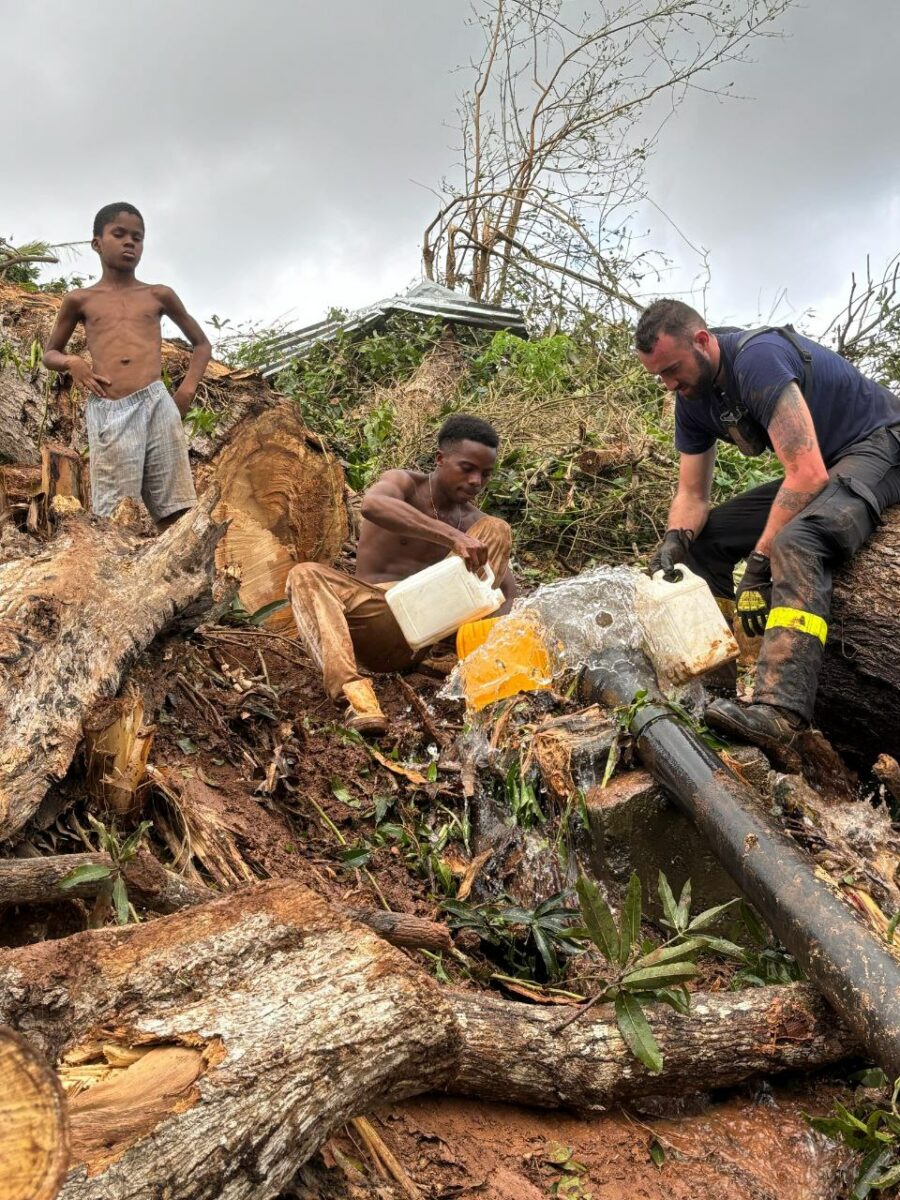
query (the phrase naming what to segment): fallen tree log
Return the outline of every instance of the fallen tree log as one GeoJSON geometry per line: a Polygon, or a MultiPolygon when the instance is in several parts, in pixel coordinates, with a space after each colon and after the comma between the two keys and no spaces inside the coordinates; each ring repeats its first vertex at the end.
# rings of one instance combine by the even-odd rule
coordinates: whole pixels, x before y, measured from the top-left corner
{"type": "Polygon", "coordinates": [[[63,778],[82,735],[82,722],[91,705],[114,695],[130,662],[175,616],[209,596],[214,576],[213,553],[223,530],[209,515],[218,498],[212,489],[199,505],[157,539],[143,543],[107,522],[91,522],[84,514],[65,517],[46,554],[0,565],[0,809],[0,842],[12,836],[34,813],[51,782],[63,778]]]}
{"type": "Polygon", "coordinates": [[[900,507],[888,511],[882,528],[849,565],[835,574],[832,609],[816,708],[816,721],[840,750],[861,753],[870,761],[882,753],[900,757],[900,658],[894,650],[900,640],[900,507]]]}
{"type": "MultiPolygon", "coordinates": [[[[42,856],[0,860],[0,906],[15,904],[42,905],[95,897],[105,882],[103,878],[93,878],[62,887],[61,882],[75,870],[84,866],[99,867],[113,872],[115,865],[109,855],[97,852],[42,856]]],[[[170,913],[217,899],[220,894],[201,884],[194,883],[167,869],[149,852],[143,851],[124,867],[123,874],[130,900],[139,906],[158,913],[170,913]]],[[[403,948],[428,950],[435,953],[451,951],[452,941],[448,926],[409,913],[351,908],[343,911],[346,916],[367,926],[390,944],[403,948]]]]}
{"type": "MultiPolygon", "coordinates": [[[[83,853],[0,860],[0,905],[17,904],[44,904],[95,897],[106,881],[96,878],[63,887],[60,882],[77,869],[86,866],[116,870],[111,856],[101,853],[83,853]]],[[[163,867],[153,855],[144,851],[122,869],[130,900],[136,905],[160,913],[170,913],[211,900],[217,895],[210,889],[191,883],[163,867]]]]}
{"type": "Polygon", "coordinates": [[[738,995],[696,997],[694,1016],[653,1012],[650,1021],[667,1061],[662,1075],[653,1076],[631,1057],[612,1021],[590,1015],[560,1031],[560,1009],[549,1011],[446,990],[398,952],[297,883],[271,882],[141,926],[83,934],[0,953],[0,1019],[17,1025],[71,1084],[95,1062],[98,1081],[86,1091],[70,1093],[72,1161],[61,1195],[67,1200],[127,1199],[165,1194],[169,1200],[229,1199],[274,1197],[335,1127],[380,1103],[437,1089],[552,1106],[598,1107],[622,1096],[730,1084],[756,1072],[819,1066],[852,1053],[853,1040],[808,988],[760,989],[738,995]],[[715,1053],[700,1055],[699,1043],[712,1037],[715,1053]]]}

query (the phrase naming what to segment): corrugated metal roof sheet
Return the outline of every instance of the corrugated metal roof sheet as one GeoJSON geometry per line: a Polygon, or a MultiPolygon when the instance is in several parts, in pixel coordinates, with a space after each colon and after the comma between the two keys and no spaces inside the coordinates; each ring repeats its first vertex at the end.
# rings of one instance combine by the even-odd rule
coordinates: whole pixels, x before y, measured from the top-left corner
{"type": "Polygon", "coordinates": [[[522,313],[516,309],[484,304],[437,284],[425,281],[417,285],[404,295],[398,295],[352,313],[342,321],[324,321],[280,335],[271,341],[271,359],[260,369],[263,377],[271,377],[307,353],[316,345],[327,342],[341,333],[361,334],[376,328],[394,313],[405,312],[428,318],[439,317],[445,321],[493,330],[507,330],[521,337],[527,337],[528,333],[522,313]]]}

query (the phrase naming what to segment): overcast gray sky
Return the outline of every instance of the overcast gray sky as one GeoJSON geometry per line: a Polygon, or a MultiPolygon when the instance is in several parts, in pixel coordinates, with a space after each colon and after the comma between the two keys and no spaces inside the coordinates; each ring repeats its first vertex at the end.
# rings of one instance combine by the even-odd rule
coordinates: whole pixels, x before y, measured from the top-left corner
{"type": "MultiPolygon", "coordinates": [[[[143,210],[148,227],[142,277],[172,284],[195,315],[269,321],[287,314],[296,324],[318,319],[329,305],[358,306],[400,289],[420,276],[419,242],[437,202],[427,189],[452,173],[455,96],[467,79],[457,71],[480,46],[466,0],[86,0],[0,0],[5,52],[0,81],[0,108],[5,132],[0,207],[0,234],[18,240],[70,241],[89,236],[92,213],[111,199],[127,199],[143,210]]],[[[647,173],[649,203],[634,218],[641,246],[662,250],[673,260],[657,292],[689,290],[701,264],[683,237],[709,251],[712,278],[707,309],[715,319],[751,322],[787,288],[779,316],[796,317],[809,306],[830,315],[868,251],[879,266],[900,249],[900,156],[898,152],[896,63],[900,37],[898,0],[807,0],[780,23],[785,38],[755,42],[752,63],[728,69],[744,101],[693,93],[662,128],[647,173]]],[[[63,267],[91,272],[95,260],[89,250],[63,267]]]]}

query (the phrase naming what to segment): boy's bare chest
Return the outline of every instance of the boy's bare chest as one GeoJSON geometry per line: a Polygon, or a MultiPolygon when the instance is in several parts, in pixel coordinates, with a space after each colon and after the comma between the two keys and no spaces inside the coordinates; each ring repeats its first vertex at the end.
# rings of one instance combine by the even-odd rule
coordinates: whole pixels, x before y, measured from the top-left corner
{"type": "Polygon", "coordinates": [[[145,292],[93,296],[82,308],[82,316],[86,332],[100,337],[107,332],[120,332],[127,328],[137,334],[153,335],[159,331],[161,315],[160,303],[148,288],[145,292]]]}

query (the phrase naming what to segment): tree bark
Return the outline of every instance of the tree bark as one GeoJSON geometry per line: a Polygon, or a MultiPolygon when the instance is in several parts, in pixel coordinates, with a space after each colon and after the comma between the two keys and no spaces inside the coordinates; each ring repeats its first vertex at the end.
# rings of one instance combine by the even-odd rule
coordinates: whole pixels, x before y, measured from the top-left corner
{"type": "MultiPolygon", "coordinates": [[[[114,865],[110,856],[99,852],[6,859],[0,860],[0,906],[14,904],[41,905],[95,897],[104,884],[104,880],[90,880],[66,887],[60,887],[61,881],[79,866],[101,866],[113,871],[114,865]]],[[[152,854],[143,850],[123,869],[130,900],[138,906],[159,913],[170,913],[220,898],[220,894],[208,887],[194,883],[163,867],[152,854]]],[[[363,924],[394,946],[410,949],[425,949],[435,953],[452,950],[452,940],[447,926],[413,914],[352,908],[343,911],[348,918],[363,924]]]]}
{"type": "Polygon", "coordinates": [[[81,737],[83,719],[91,704],[114,695],[130,662],[178,614],[209,597],[212,583],[214,550],[224,529],[209,516],[217,497],[212,489],[200,504],[158,539],[143,543],[107,523],[93,523],[83,515],[66,517],[47,554],[0,565],[0,662],[5,672],[0,680],[0,842],[12,836],[34,813],[51,782],[63,778],[81,737]]]}
{"type": "MultiPolygon", "coordinates": [[[[104,885],[104,880],[92,880],[64,888],[60,886],[62,880],[78,867],[89,866],[105,867],[112,871],[115,865],[107,854],[89,852],[84,853],[0,860],[0,904],[50,904],[74,899],[93,898],[104,885]]],[[[123,873],[130,900],[137,906],[161,913],[170,913],[214,899],[217,894],[210,889],[189,882],[173,872],[166,870],[150,852],[143,852],[125,866],[123,873]]]]}
{"type": "Polygon", "coordinates": [[[297,883],[269,882],[193,910],[134,927],[83,934],[0,953],[0,1019],[16,1023],[69,1083],[95,1061],[101,1081],[70,1100],[73,1152],[64,1200],[128,1200],[164,1194],[170,1200],[274,1197],[335,1127],[378,1104],[435,1089],[550,1106],[597,1107],[623,1096],[733,1083],[755,1072],[820,1066],[852,1051],[851,1038],[808,988],[761,989],[739,995],[695,997],[693,1016],[654,1012],[650,1018],[666,1059],[663,1075],[653,1077],[631,1057],[609,1017],[589,1015],[559,1032],[563,1014],[444,989],[401,954],[297,883]]]}
{"type": "Polygon", "coordinates": [[[839,749],[863,754],[870,761],[882,753],[900,757],[900,656],[896,652],[900,634],[900,507],[887,512],[883,527],[850,564],[835,575],[833,603],[816,710],[816,721],[839,749]]]}

